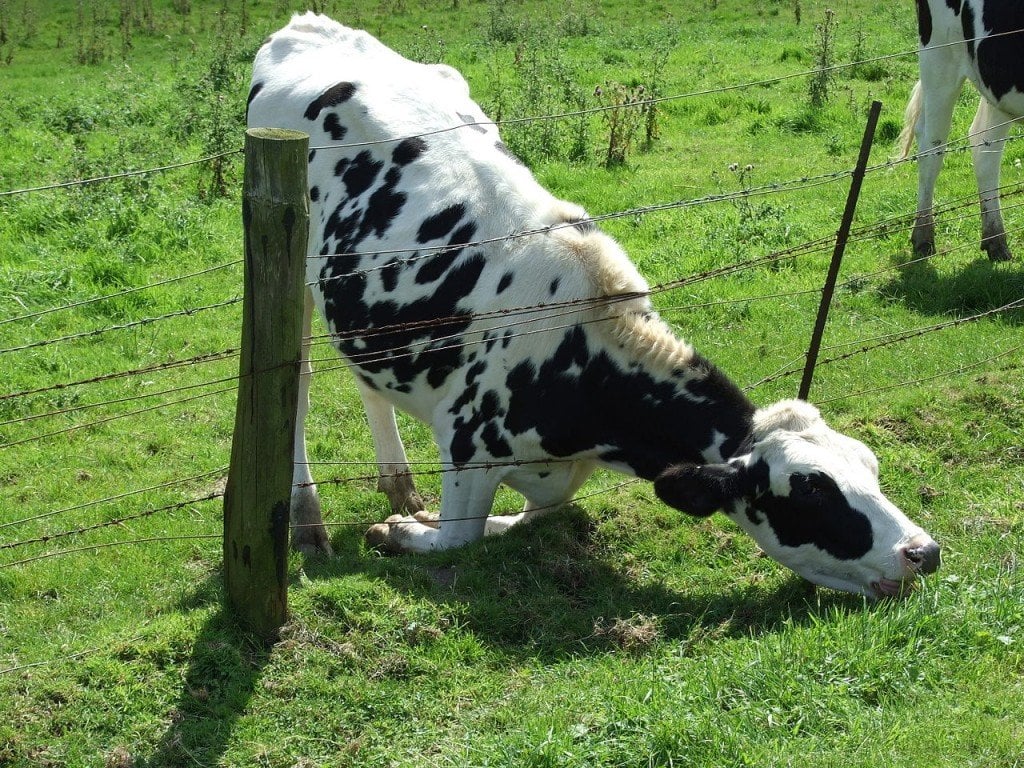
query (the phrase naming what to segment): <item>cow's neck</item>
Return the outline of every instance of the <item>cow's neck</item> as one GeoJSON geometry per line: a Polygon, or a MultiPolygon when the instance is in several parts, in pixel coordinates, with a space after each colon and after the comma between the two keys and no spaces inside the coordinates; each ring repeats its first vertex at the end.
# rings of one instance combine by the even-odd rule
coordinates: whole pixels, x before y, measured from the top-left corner
{"type": "Polygon", "coordinates": [[[625,468],[646,479],[653,479],[668,466],[684,462],[702,463],[719,462],[738,454],[750,438],[755,407],[736,385],[716,367],[690,349],[689,364],[677,366],[668,371],[659,371],[657,365],[641,367],[609,382],[610,391],[618,389],[624,403],[618,417],[610,424],[607,439],[616,447],[601,452],[602,461],[625,468]],[[645,371],[646,381],[636,379],[637,371],[645,371]],[[638,388],[646,391],[638,397],[638,388]]]}
{"type": "Polygon", "coordinates": [[[639,312],[629,323],[582,325],[566,330],[555,351],[539,365],[524,361],[509,372],[507,382],[510,398],[506,426],[514,436],[536,430],[545,453],[552,456],[589,455],[608,465],[651,480],[670,465],[685,462],[707,463],[734,456],[750,436],[754,407],[733,382],[671,333],[662,321],[639,312]]]}

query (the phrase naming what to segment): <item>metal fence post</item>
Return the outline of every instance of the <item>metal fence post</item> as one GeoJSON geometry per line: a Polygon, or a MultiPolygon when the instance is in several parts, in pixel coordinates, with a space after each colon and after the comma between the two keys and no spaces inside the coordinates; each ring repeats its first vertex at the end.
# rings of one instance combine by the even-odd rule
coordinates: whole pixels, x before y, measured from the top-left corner
{"type": "Polygon", "coordinates": [[[821,300],[806,358],[805,366],[798,394],[799,399],[807,400],[812,381],[822,338],[833,296],[839,270],[845,250],[869,156],[879,115],[882,105],[879,101],[872,101],[857,163],[854,170],[850,189],[840,226],[836,236],[836,242],[829,270],[823,287],[821,300]]]}

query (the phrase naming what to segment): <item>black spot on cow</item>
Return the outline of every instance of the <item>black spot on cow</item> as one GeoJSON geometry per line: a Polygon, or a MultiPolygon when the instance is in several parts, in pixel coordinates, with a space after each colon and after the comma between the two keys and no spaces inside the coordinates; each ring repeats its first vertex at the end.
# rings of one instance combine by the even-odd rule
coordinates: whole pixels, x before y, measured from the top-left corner
{"type": "Polygon", "coordinates": [[[470,313],[458,307],[460,301],[473,291],[485,265],[482,256],[474,254],[452,268],[427,296],[403,304],[388,300],[367,301],[368,278],[365,272],[354,268],[350,259],[329,257],[321,273],[327,319],[335,329],[338,349],[366,375],[375,376],[391,373],[393,388],[409,387],[423,374],[431,387],[439,388],[452,373],[464,366],[463,347],[458,338],[472,322],[470,313]],[[446,318],[446,322],[438,323],[437,318],[446,318]]]}
{"type": "Polygon", "coordinates": [[[351,99],[357,90],[356,85],[350,82],[340,82],[331,87],[309,104],[304,114],[307,120],[316,120],[323,109],[337,106],[351,99]]]}
{"type": "Polygon", "coordinates": [[[264,87],[264,82],[258,82],[253,84],[248,95],[246,107],[246,120],[248,121],[249,108],[253,100],[260,92],[264,87]]]}
{"type": "Polygon", "coordinates": [[[364,150],[343,167],[341,161],[336,168],[336,173],[341,170],[341,177],[346,189],[346,195],[350,198],[355,198],[360,196],[372,186],[383,167],[384,163],[375,159],[370,151],[364,150]]]}
{"type": "Polygon", "coordinates": [[[974,59],[975,53],[974,15],[973,10],[966,2],[962,10],[961,20],[963,33],[966,43],[968,55],[972,59],[974,59]]]}
{"type": "Polygon", "coordinates": [[[557,291],[560,284],[560,278],[556,277],[550,282],[548,290],[549,291],[549,295],[554,296],[557,291]]]}
{"type": "Polygon", "coordinates": [[[781,498],[768,492],[767,464],[760,460],[749,470],[754,478],[754,485],[758,492],[753,506],[749,508],[747,514],[753,522],[759,523],[762,515],[766,518],[781,545],[793,548],[810,544],[841,560],[853,560],[863,557],[873,547],[873,536],[870,522],[866,515],[852,508],[844,495],[832,478],[822,473],[796,474],[790,476],[790,494],[781,498]]]}
{"type": "Polygon", "coordinates": [[[496,293],[500,295],[502,293],[510,286],[513,280],[513,272],[505,272],[500,279],[497,288],[496,293]]]}
{"type": "Polygon", "coordinates": [[[475,385],[477,378],[486,370],[487,366],[486,362],[482,361],[477,361],[467,369],[465,380],[467,385],[471,386],[475,385]]]}
{"type": "Polygon", "coordinates": [[[323,129],[325,133],[328,133],[333,141],[341,141],[347,133],[347,128],[341,124],[338,115],[334,112],[330,112],[325,117],[323,121],[323,129]]]}
{"type": "Polygon", "coordinates": [[[922,46],[926,46],[930,41],[932,33],[932,22],[931,15],[927,0],[916,0],[918,28],[919,39],[922,46]]]}
{"type": "Polygon", "coordinates": [[[457,113],[462,122],[474,130],[483,133],[487,133],[487,128],[479,123],[477,119],[470,115],[459,113],[457,113]]]}
{"type": "Polygon", "coordinates": [[[707,384],[699,389],[707,398],[697,402],[676,380],[655,378],[644,369],[623,370],[599,347],[589,350],[586,331],[580,325],[566,331],[556,351],[538,367],[526,360],[513,368],[505,378],[510,397],[505,426],[513,436],[536,428],[544,450],[554,456],[567,456],[603,445],[614,446],[602,453],[602,460],[625,463],[639,476],[652,479],[668,466],[682,461],[703,462],[700,451],[713,443],[716,433],[745,436],[750,430],[754,408],[744,394],[708,363],[707,384]]]}
{"type": "Polygon", "coordinates": [[[427,284],[440,278],[453,264],[463,251],[463,246],[471,240],[476,230],[476,224],[469,222],[461,227],[452,234],[448,242],[449,247],[427,258],[417,272],[415,279],[418,284],[427,284]]]}
{"type": "Polygon", "coordinates": [[[401,211],[407,198],[406,193],[395,191],[401,179],[401,175],[396,167],[392,167],[386,172],[384,183],[370,196],[365,214],[363,223],[360,228],[360,232],[372,233],[381,238],[392,222],[401,211]]]}
{"type": "Polygon", "coordinates": [[[401,262],[395,258],[391,258],[379,269],[383,290],[388,293],[392,292],[396,289],[401,270],[401,262]]]}
{"type": "Polygon", "coordinates": [[[308,156],[308,163],[312,163],[316,155],[316,151],[317,150],[313,149],[309,151],[308,156]]]}
{"type": "Polygon", "coordinates": [[[319,187],[314,185],[310,188],[309,192],[310,200],[314,202],[318,201],[320,197],[320,192],[319,187]]]}
{"type": "Polygon", "coordinates": [[[419,228],[417,235],[417,242],[424,243],[445,237],[451,232],[459,221],[466,215],[466,204],[460,203],[448,207],[441,211],[424,219],[419,228]]]}
{"type": "Polygon", "coordinates": [[[392,153],[392,160],[396,165],[403,166],[408,164],[419,158],[427,150],[427,144],[421,137],[411,137],[403,140],[396,146],[392,153]]]}
{"type": "MultiPolygon", "coordinates": [[[[500,399],[495,391],[489,390],[484,394],[468,419],[460,415],[454,422],[454,433],[450,446],[453,462],[457,464],[464,464],[474,459],[476,452],[474,438],[478,433],[489,457],[503,458],[512,456],[512,451],[499,423],[504,413],[500,406],[500,399]]],[[[460,398],[461,405],[460,410],[471,403],[472,399],[460,398]]],[[[475,396],[477,385],[473,384],[470,388],[475,396]]],[[[458,413],[453,407],[451,413],[458,413]]]]}
{"type": "Polygon", "coordinates": [[[333,238],[336,242],[334,252],[339,253],[353,251],[361,238],[359,238],[359,230],[362,219],[362,215],[358,210],[347,215],[343,214],[344,202],[332,211],[324,226],[323,235],[325,242],[333,238]]]}
{"type": "MultiPolygon", "coordinates": [[[[1004,34],[984,38],[977,43],[977,62],[982,81],[990,89],[997,100],[1002,99],[1012,88],[1024,93],[1024,60],[1021,55],[1023,34],[1004,34]]],[[[1024,4],[1017,2],[996,2],[990,0],[982,5],[982,25],[992,36],[1024,29],[1024,4]]],[[[965,17],[971,5],[965,3],[964,12],[965,17]]]]}

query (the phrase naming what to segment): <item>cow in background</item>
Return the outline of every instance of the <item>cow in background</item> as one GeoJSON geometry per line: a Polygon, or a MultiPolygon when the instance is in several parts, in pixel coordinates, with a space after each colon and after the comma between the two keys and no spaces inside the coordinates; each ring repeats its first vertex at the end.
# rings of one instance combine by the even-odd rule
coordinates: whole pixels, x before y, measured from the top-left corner
{"type": "Polygon", "coordinates": [[[1014,0],[917,0],[920,76],[906,110],[905,127],[900,138],[903,158],[909,155],[915,131],[920,151],[917,212],[911,240],[917,255],[934,254],[933,192],[942,164],[954,106],[966,78],[970,80],[983,96],[969,133],[980,199],[982,222],[981,247],[993,262],[1011,259],[1000,208],[999,181],[1003,145],[1012,123],[1024,114],[1024,3],[1014,0]]]}

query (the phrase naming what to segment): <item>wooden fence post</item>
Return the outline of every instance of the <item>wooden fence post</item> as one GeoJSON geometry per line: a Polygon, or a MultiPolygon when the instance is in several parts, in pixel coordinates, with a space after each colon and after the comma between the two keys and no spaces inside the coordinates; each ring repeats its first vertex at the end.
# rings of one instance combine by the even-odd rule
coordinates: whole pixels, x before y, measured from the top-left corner
{"type": "Polygon", "coordinates": [[[244,297],[238,397],[227,486],[224,498],[223,556],[228,607],[242,625],[264,640],[273,640],[287,618],[287,570],[290,499],[301,343],[303,296],[309,210],[307,183],[308,135],[299,132],[274,129],[250,129],[246,134],[242,214],[245,231],[244,297]]]}

